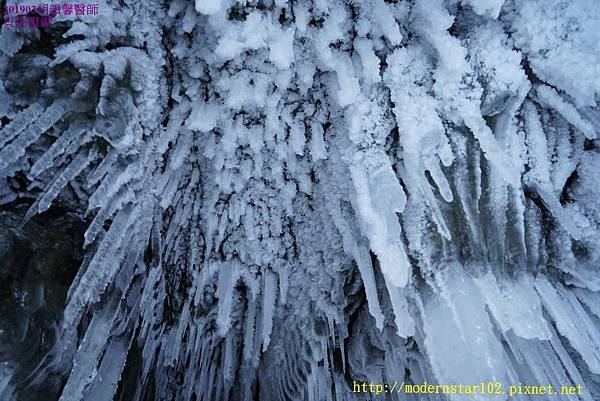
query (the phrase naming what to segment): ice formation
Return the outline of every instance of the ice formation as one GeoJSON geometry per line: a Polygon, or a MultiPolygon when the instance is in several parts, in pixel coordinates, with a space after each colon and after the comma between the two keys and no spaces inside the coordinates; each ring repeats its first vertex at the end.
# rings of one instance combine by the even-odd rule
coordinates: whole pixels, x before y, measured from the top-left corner
{"type": "MultiPolygon", "coordinates": [[[[50,304],[43,285],[28,295],[18,327],[0,327],[0,399],[77,401],[362,400],[372,395],[352,393],[352,382],[468,384],[497,381],[507,384],[584,385],[584,393],[554,400],[600,400],[600,118],[600,8],[596,0],[227,0],[119,1],[98,0],[99,16],[58,15],[50,29],[17,29],[3,26],[0,36],[0,204],[3,212],[27,205],[15,232],[57,208],[67,208],[85,220],[82,261],[50,333],[36,331],[34,317],[50,304]],[[43,344],[38,353],[17,353],[14,343],[43,344]]],[[[393,394],[385,397],[398,400],[463,400],[458,396],[393,394]]],[[[487,394],[468,398],[489,401],[487,394]]]]}

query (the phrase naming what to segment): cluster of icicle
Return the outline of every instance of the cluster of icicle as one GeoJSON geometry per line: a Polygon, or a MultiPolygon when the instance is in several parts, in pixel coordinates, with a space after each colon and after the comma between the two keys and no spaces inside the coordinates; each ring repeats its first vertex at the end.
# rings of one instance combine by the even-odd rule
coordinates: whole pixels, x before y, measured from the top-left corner
{"type": "MultiPolygon", "coordinates": [[[[55,345],[32,372],[2,369],[0,400],[21,401],[42,387],[51,401],[363,400],[368,395],[352,393],[352,381],[460,384],[500,381],[506,384],[583,385],[584,393],[567,398],[591,401],[600,397],[600,160],[597,136],[600,126],[600,8],[595,0],[293,0],[99,1],[100,16],[57,16],[51,30],[2,28],[0,67],[0,199],[5,208],[24,198],[32,203],[24,221],[49,209],[67,188],[76,194],[89,224],[85,237],[86,258],[70,289],[55,345]],[[27,188],[8,185],[17,176],[27,180],[27,188]]],[[[489,400],[487,395],[470,395],[472,401],[489,400]]],[[[417,400],[438,399],[439,395],[418,395],[417,400]]],[[[391,394],[390,399],[411,399],[403,394],[391,394]]]]}

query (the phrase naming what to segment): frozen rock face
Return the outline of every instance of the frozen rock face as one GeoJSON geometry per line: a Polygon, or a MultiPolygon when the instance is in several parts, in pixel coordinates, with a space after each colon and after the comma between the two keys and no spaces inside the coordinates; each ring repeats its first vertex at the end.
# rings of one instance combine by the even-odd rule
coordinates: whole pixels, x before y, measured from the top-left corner
{"type": "MultiPolygon", "coordinates": [[[[25,378],[39,364],[41,359],[51,348],[56,339],[57,328],[60,324],[66,293],[83,259],[82,238],[86,225],[76,216],[64,210],[54,208],[43,215],[37,216],[24,227],[19,227],[27,208],[25,204],[12,204],[9,211],[5,210],[0,212],[0,294],[1,298],[0,311],[0,382],[7,399],[11,399],[8,395],[14,385],[25,378]]],[[[39,394],[29,393],[26,398],[32,401],[45,401],[47,392],[55,392],[61,387],[61,379],[49,376],[39,387],[39,394]]]]}
{"type": "MultiPolygon", "coordinates": [[[[352,392],[354,382],[468,384],[484,382],[584,387],[581,393],[552,400],[600,400],[600,120],[600,8],[595,0],[437,0],[271,1],[199,0],[99,2],[99,16],[58,15],[50,29],[2,28],[0,36],[0,206],[12,223],[1,223],[0,250],[4,257],[0,278],[14,284],[1,285],[2,303],[16,299],[9,289],[27,285],[23,316],[0,315],[2,326],[18,334],[0,348],[0,400],[31,401],[31,394],[43,394],[47,401],[362,400],[371,395],[352,392]],[[62,238],[85,256],[78,259],[41,248],[31,256],[23,232],[63,232],[64,217],[46,212],[58,203],[80,215],[87,227],[62,238]],[[30,257],[38,261],[33,275],[13,281],[30,257]],[[39,345],[26,333],[44,333],[51,321],[57,322],[39,345]],[[59,277],[74,259],[78,274],[59,277]]],[[[418,395],[413,400],[439,400],[439,395],[418,395]]],[[[389,399],[412,399],[396,392],[389,399]]],[[[488,394],[468,398],[489,401],[488,394]]]]}

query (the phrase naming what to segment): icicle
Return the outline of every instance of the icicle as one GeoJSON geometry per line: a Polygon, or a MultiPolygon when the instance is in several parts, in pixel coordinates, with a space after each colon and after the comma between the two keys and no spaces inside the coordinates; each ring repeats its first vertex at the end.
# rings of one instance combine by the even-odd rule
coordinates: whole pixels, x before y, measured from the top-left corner
{"type": "Polygon", "coordinates": [[[530,102],[526,102],[524,106],[524,115],[526,123],[527,143],[527,147],[529,162],[531,169],[527,176],[536,181],[539,185],[549,189],[551,183],[550,178],[551,164],[548,152],[546,137],[535,106],[530,102]]]}
{"type": "Polygon", "coordinates": [[[65,186],[72,180],[80,174],[82,170],[86,168],[97,156],[97,152],[96,148],[92,148],[87,154],[80,153],[75,158],[62,172],[57,175],[45,191],[29,209],[24,218],[24,223],[32,217],[47,210],[51,205],[52,201],[56,198],[65,186]]]}
{"type": "Polygon", "coordinates": [[[395,319],[397,333],[400,337],[407,338],[415,335],[415,323],[408,310],[408,304],[405,290],[386,283],[388,294],[389,294],[395,319]]]}
{"type": "Polygon", "coordinates": [[[289,288],[289,277],[290,271],[293,267],[288,263],[282,263],[277,270],[278,275],[279,279],[280,299],[281,306],[286,304],[288,288],[289,288]]]}
{"type": "Polygon", "coordinates": [[[191,149],[192,145],[193,134],[191,131],[183,129],[177,141],[177,145],[173,154],[170,158],[169,168],[174,171],[181,167],[181,166],[187,157],[191,149]]]}
{"type": "Polygon", "coordinates": [[[357,265],[362,279],[366,294],[369,312],[374,317],[377,328],[382,329],[384,318],[379,301],[372,264],[367,246],[361,236],[360,238],[361,242],[359,243],[355,240],[350,223],[344,218],[339,206],[342,199],[335,198],[326,200],[327,209],[330,214],[337,229],[342,237],[344,250],[353,258],[357,265]]]}
{"type": "Polygon", "coordinates": [[[535,288],[539,294],[544,306],[556,324],[557,329],[563,336],[567,338],[575,350],[577,350],[592,372],[597,374],[600,373],[600,335],[597,327],[593,322],[572,293],[564,289],[560,283],[552,283],[543,275],[538,275],[535,280],[535,288]]]}
{"type": "Polygon", "coordinates": [[[235,352],[233,340],[234,336],[233,332],[229,331],[225,338],[224,345],[225,351],[224,349],[223,362],[222,373],[225,386],[224,393],[228,395],[233,382],[235,376],[234,367],[234,352],[235,352]]]}
{"type": "MultiPolygon", "coordinates": [[[[559,367],[553,369],[557,376],[560,376],[560,380],[556,380],[556,388],[563,386],[567,383],[569,383],[574,386],[579,385],[585,382],[578,369],[573,362],[570,356],[565,349],[553,327],[551,327],[553,334],[551,341],[552,347],[560,360],[560,364],[556,363],[546,363],[541,365],[550,369],[554,367],[559,367]],[[561,365],[565,367],[565,371],[559,368],[561,365]],[[567,375],[569,376],[571,380],[568,380],[567,375]]],[[[582,395],[583,401],[594,401],[590,394],[589,390],[585,389],[582,395]]],[[[545,355],[542,351],[539,355],[545,355]]]]}
{"type": "Polygon", "coordinates": [[[34,103],[26,109],[21,112],[6,126],[0,130],[0,149],[4,147],[9,142],[26,129],[29,124],[33,121],[36,121],[40,115],[44,112],[43,106],[38,103],[34,103]]]}
{"type": "Polygon", "coordinates": [[[103,228],[104,223],[114,215],[123,205],[135,201],[135,195],[130,187],[125,190],[121,190],[104,207],[99,210],[86,231],[84,235],[84,248],[93,242],[96,238],[98,234],[103,228]]]}
{"type": "Polygon", "coordinates": [[[111,341],[104,355],[97,375],[98,379],[89,387],[86,393],[85,401],[112,401],[117,390],[118,386],[125,364],[128,353],[131,346],[132,336],[128,338],[112,337],[111,341]]]}
{"type": "Polygon", "coordinates": [[[277,294],[276,283],[274,274],[269,270],[265,272],[264,279],[262,313],[263,311],[262,324],[262,348],[263,352],[266,351],[269,346],[273,323],[273,318],[277,294]]]}
{"type": "Polygon", "coordinates": [[[485,121],[482,117],[478,116],[465,115],[465,123],[472,131],[488,161],[496,168],[501,178],[507,183],[511,183],[518,182],[520,175],[517,168],[512,161],[501,148],[494,137],[490,128],[486,125],[485,121]]]}
{"type": "Polygon", "coordinates": [[[71,330],[75,327],[83,312],[83,308],[92,303],[97,301],[104,289],[117,273],[121,256],[122,248],[117,252],[114,251],[119,248],[127,231],[139,217],[141,211],[140,207],[125,206],[116,216],[107,234],[103,240],[89,266],[78,282],[72,284],[76,287],[70,291],[70,296],[64,314],[63,328],[67,330],[71,330]]]}
{"type": "Polygon", "coordinates": [[[540,85],[536,87],[537,100],[545,106],[552,108],[559,112],[568,122],[578,129],[583,132],[587,139],[594,139],[597,137],[595,128],[593,126],[589,121],[583,119],[575,107],[571,104],[566,102],[554,89],[544,85],[540,85]]]}
{"type": "Polygon", "coordinates": [[[426,164],[427,169],[430,173],[433,180],[435,182],[442,197],[446,202],[453,202],[453,195],[449,184],[444,173],[441,168],[438,161],[434,159],[427,163],[426,164]]]}
{"type": "MultiPolygon", "coordinates": [[[[0,169],[4,168],[8,165],[16,161],[25,154],[27,147],[33,143],[44,133],[49,129],[68,112],[80,109],[82,105],[79,105],[70,100],[61,99],[54,102],[36,121],[25,128],[18,137],[0,151],[0,169]]],[[[38,109],[34,108],[32,114],[37,113],[38,109]]]]}
{"type": "Polygon", "coordinates": [[[130,182],[142,176],[143,172],[141,161],[127,166],[124,170],[120,169],[112,171],[109,176],[103,180],[90,197],[88,203],[87,213],[98,207],[101,207],[107,204],[110,199],[123,187],[130,182]]]}
{"type": "Polygon", "coordinates": [[[63,390],[59,401],[78,401],[82,400],[86,386],[96,378],[98,373],[96,367],[106,343],[110,335],[110,331],[118,304],[118,297],[113,295],[102,309],[94,315],[76,354],[73,363],[73,368],[65,386],[63,390]]]}
{"type": "Polygon", "coordinates": [[[230,261],[219,265],[219,271],[217,292],[216,295],[218,299],[218,313],[216,322],[220,336],[225,336],[229,330],[231,322],[231,311],[233,299],[233,292],[238,278],[237,267],[234,262],[230,261]]]}
{"type": "Polygon", "coordinates": [[[73,151],[76,151],[83,142],[85,136],[81,135],[84,131],[86,129],[84,125],[80,123],[74,123],[64,132],[59,137],[52,145],[34,164],[28,173],[28,177],[35,178],[42,172],[46,170],[54,165],[54,159],[61,155],[69,155],[70,153],[68,148],[70,144],[76,141],[77,145],[73,151]]]}
{"type": "Polygon", "coordinates": [[[385,179],[385,174],[376,176],[381,182],[374,180],[370,184],[367,176],[361,167],[354,164],[351,168],[352,179],[357,195],[357,202],[366,236],[369,238],[370,246],[379,258],[384,277],[397,287],[403,287],[407,285],[412,268],[400,239],[401,228],[395,213],[403,210],[402,200],[402,190],[391,169],[385,172],[394,178],[385,179]],[[386,188],[387,195],[383,197],[382,188],[378,186],[383,183],[395,185],[386,188]],[[372,191],[375,196],[371,196],[372,191]]]}
{"type": "Polygon", "coordinates": [[[117,160],[119,154],[116,150],[111,149],[105,156],[94,170],[88,175],[86,183],[86,187],[89,188],[93,187],[96,184],[107,174],[109,170],[114,169],[114,164],[117,160]]]}
{"type": "Polygon", "coordinates": [[[248,311],[246,317],[244,326],[243,349],[243,356],[245,361],[250,361],[252,357],[256,352],[254,348],[255,325],[256,307],[256,302],[252,300],[248,300],[248,311]]]}

